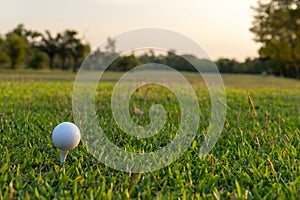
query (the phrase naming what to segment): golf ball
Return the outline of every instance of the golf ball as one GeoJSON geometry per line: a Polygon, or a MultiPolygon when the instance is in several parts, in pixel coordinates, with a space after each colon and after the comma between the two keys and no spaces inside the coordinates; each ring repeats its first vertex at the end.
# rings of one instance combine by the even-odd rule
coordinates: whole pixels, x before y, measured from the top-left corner
{"type": "Polygon", "coordinates": [[[68,151],[73,149],[78,146],[81,136],[79,128],[74,124],[69,122],[65,122],[58,124],[54,129],[52,135],[52,140],[55,146],[61,150],[68,151]]]}

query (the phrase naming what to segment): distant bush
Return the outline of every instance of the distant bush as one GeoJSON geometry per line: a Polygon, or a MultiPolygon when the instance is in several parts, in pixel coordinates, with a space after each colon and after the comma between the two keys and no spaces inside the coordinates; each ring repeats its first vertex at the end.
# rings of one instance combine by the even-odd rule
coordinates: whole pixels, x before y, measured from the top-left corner
{"type": "Polygon", "coordinates": [[[48,59],[47,54],[43,53],[44,52],[37,51],[36,53],[35,51],[33,58],[29,61],[28,66],[28,68],[37,69],[41,69],[45,68],[46,65],[47,67],[48,59]]]}

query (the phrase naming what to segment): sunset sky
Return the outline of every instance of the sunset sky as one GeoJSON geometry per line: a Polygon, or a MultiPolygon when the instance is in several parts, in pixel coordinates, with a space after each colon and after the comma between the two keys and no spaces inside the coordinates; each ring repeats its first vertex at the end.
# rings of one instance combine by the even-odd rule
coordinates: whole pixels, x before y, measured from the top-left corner
{"type": "Polygon", "coordinates": [[[195,41],[204,48],[212,59],[223,57],[235,58],[241,61],[248,57],[252,57],[257,56],[257,49],[260,46],[252,41],[253,35],[249,30],[253,17],[253,12],[249,6],[256,6],[256,0],[188,0],[184,1],[174,0],[111,0],[107,1],[101,0],[54,0],[50,1],[42,0],[0,0],[0,33],[3,34],[15,27],[18,23],[23,23],[26,28],[40,31],[49,30],[54,33],[63,31],[68,28],[77,30],[84,39],[90,43],[93,48],[105,40],[109,36],[113,36],[133,29],[149,27],[169,29],[183,34],[195,41]]]}

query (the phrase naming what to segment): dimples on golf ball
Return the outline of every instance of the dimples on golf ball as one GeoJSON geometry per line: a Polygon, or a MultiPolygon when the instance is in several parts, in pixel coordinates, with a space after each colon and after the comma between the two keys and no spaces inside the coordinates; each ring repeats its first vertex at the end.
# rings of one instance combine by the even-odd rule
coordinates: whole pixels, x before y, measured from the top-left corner
{"type": "Polygon", "coordinates": [[[61,150],[65,150],[66,151],[74,149],[79,143],[81,137],[79,128],[74,124],[69,122],[63,122],[55,127],[52,134],[52,140],[55,146],[61,150]]]}

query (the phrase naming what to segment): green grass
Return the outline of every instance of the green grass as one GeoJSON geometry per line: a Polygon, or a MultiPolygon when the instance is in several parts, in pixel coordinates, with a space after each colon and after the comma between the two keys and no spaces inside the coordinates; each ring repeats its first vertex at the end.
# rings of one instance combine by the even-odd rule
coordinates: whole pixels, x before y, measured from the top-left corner
{"type": "MultiPolygon", "coordinates": [[[[225,86],[230,87],[245,89],[250,88],[291,88],[300,89],[300,85],[298,80],[293,79],[288,79],[280,77],[268,76],[264,77],[259,75],[235,74],[236,75],[228,74],[222,74],[222,76],[225,86]]],[[[28,69],[14,70],[0,70],[0,80],[13,81],[28,81],[32,80],[45,81],[74,81],[76,74],[70,71],[52,70],[32,70],[28,69]]],[[[102,77],[100,81],[107,82],[115,82],[125,73],[121,72],[105,72],[102,77]]],[[[181,73],[191,82],[197,85],[201,84],[205,85],[203,81],[199,76],[199,74],[195,73],[185,72],[181,73]]]]}
{"type": "MultiPolygon", "coordinates": [[[[130,198],[153,199],[224,199],[298,199],[300,195],[300,165],[299,161],[300,143],[300,82],[288,79],[247,75],[223,75],[226,87],[228,106],[225,126],[220,138],[210,153],[204,159],[198,156],[199,149],[208,124],[210,104],[206,89],[196,75],[191,73],[184,74],[191,81],[198,96],[201,107],[201,117],[200,126],[195,140],[190,148],[177,161],[162,169],[151,173],[133,174],[114,170],[100,163],[90,154],[82,143],[68,155],[65,167],[59,167],[59,151],[53,145],[51,141],[51,134],[54,127],[64,121],[72,121],[72,91],[74,75],[68,71],[64,76],[59,72],[52,73],[44,72],[24,73],[23,71],[11,72],[0,72],[0,134],[0,199],[93,199],[125,199],[130,198]],[[251,97],[256,110],[252,110],[247,98],[248,93],[251,97]],[[59,82],[52,80],[65,80],[59,82]]],[[[122,148],[126,148],[132,151],[154,151],[160,146],[168,143],[176,133],[176,113],[180,112],[177,101],[172,93],[159,87],[152,87],[149,93],[145,99],[146,86],[134,94],[131,101],[131,113],[134,120],[138,123],[144,125],[148,124],[148,115],[139,116],[133,112],[134,106],[146,112],[153,103],[161,103],[170,114],[163,131],[149,141],[139,141],[119,131],[116,124],[111,117],[110,108],[110,97],[115,80],[121,74],[107,73],[107,82],[98,87],[97,106],[97,111],[99,115],[99,122],[104,129],[109,139],[122,148]]]]}

